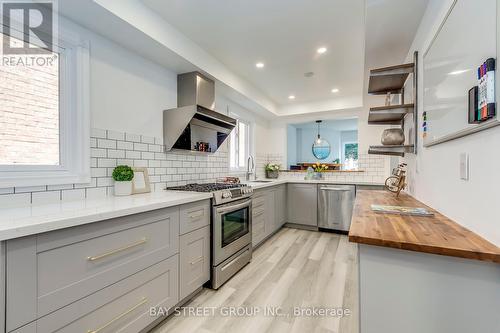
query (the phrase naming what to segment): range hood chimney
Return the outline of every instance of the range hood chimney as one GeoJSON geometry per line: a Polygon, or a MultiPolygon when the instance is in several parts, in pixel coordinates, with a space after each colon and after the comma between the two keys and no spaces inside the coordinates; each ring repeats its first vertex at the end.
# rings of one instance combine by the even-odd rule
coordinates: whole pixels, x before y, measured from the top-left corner
{"type": "Polygon", "coordinates": [[[214,153],[221,145],[229,135],[231,131],[236,125],[236,120],[232,118],[215,111],[215,82],[197,72],[191,72],[178,75],[177,80],[177,91],[178,107],[173,109],[163,111],[163,123],[164,143],[167,151],[176,150],[214,153]]]}

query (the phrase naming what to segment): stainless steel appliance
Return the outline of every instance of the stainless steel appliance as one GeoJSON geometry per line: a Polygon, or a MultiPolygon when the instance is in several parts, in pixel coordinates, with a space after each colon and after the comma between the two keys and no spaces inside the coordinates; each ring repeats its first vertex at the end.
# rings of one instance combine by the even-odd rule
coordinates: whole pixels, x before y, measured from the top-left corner
{"type": "Polygon", "coordinates": [[[167,151],[174,150],[183,150],[213,153],[221,146],[237,123],[235,119],[215,111],[215,86],[214,81],[197,72],[191,72],[178,75],[177,80],[178,93],[177,91],[178,108],[163,111],[163,125],[164,143],[167,151]]]}
{"type": "Polygon", "coordinates": [[[213,196],[212,201],[212,215],[211,222],[212,226],[211,281],[212,288],[217,289],[234,275],[238,271],[251,261],[252,253],[252,202],[251,198],[253,191],[251,187],[241,184],[231,184],[212,183],[208,184],[190,184],[183,186],[166,188],[170,190],[195,191],[198,192],[212,192],[213,196]]]}
{"type": "Polygon", "coordinates": [[[355,199],[356,187],[353,185],[326,185],[318,184],[318,227],[321,229],[328,229],[338,231],[345,233],[349,231],[355,199]]]}

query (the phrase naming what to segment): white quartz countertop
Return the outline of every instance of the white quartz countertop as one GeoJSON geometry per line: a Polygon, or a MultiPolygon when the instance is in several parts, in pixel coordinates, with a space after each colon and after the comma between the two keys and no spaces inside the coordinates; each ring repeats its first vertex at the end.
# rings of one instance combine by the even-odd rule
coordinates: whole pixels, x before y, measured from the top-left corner
{"type": "Polygon", "coordinates": [[[110,196],[97,200],[84,200],[65,202],[54,204],[33,205],[0,209],[0,241],[66,228],[104,220],[183,204],[211,198],[211,193],[204,193],[169,191],[158,192],[121,197],[110,196]]]}
{"type": "Polygon", "coordinates": [[[378,183],[369,182],[349,181],[343,181],[321,180],[307,180],[296,178],[298,179],[281,179],[271,180],[271,179],[252,181],[242,181],[242,183],[250,186],[254,189],[258,189],[275,186],[277,185],[290,183],[295,184],[321,184],[344,185],[372,186],[384,186],[384,184],[378,183]]]}
{"type": "MultiPolygon", "coordinates": [[[[159,209],[212,198],[212,193],[204,193],[173,191],[158,192],[121,197],[110,196],[97,200],[82,200],[39,205],[20,206],[9,208],[0,208],[0,241],[81,225],[133,214],[159,209]]],[[[257,189],[289,183],[332,184],[377,185],[381,184],[346,181],[342,182],[325,180],[278,179],[264,182],[241,182],[257,189]]]]}

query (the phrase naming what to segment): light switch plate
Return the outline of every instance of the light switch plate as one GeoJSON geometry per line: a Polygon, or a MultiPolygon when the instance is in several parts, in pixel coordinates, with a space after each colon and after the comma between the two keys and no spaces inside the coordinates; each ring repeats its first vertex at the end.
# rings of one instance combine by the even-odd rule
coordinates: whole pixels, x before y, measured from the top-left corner
{"type": "Polygon", "coordinates": [[[460,179],[468,181],[469,179],[469,155],[466,153],[461,153],[460,156],[460,179]]]}

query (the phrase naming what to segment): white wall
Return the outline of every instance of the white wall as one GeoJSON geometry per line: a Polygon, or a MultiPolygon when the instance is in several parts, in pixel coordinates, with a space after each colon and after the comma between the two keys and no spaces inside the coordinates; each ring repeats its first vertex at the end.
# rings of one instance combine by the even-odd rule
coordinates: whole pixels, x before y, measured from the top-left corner
{"type": "Polygon", "coordinates": [[[69,30],[73,34],[78,34],[81,38],[90,42],[90,93],[91,127],[107,129],[158,137],[162,136],[162,110],[177,106],[176,78],[177,74],[134,53],[101,36],[90,31],[61,17],[60,22],[64,30],[69,30]]]}
{"type": "MultiPolygon", "coordinates": [[[[408,155],[406,159],[409,170],[409,193],[426,204],[436,209],[453,220],[475,232],[494,243],[500,246],[500,230],[498,205],[500,201],[500,173],[498,169],[500,162],[500,128],[496,127],[476,134],[428,148],[424,148],[420,139],[417,156],[408,155]],[[470,153],[470,181],[461,180],[459,174],[459,153],[470,153]]],[[[422,57],[453,1],[449,0],[431,0],[409,53],[409,61],[414,50],[418,50],[422,57]]],[[[423,103],[423,97],[421,92],[419,100],[419,119],[422,119],[423,103]]],[[[419,79],[419,92],[423,91],[423,80],[419,79]]],[[[421,65],[418,72],[421,79],[423,72],[421,65]]]]}

